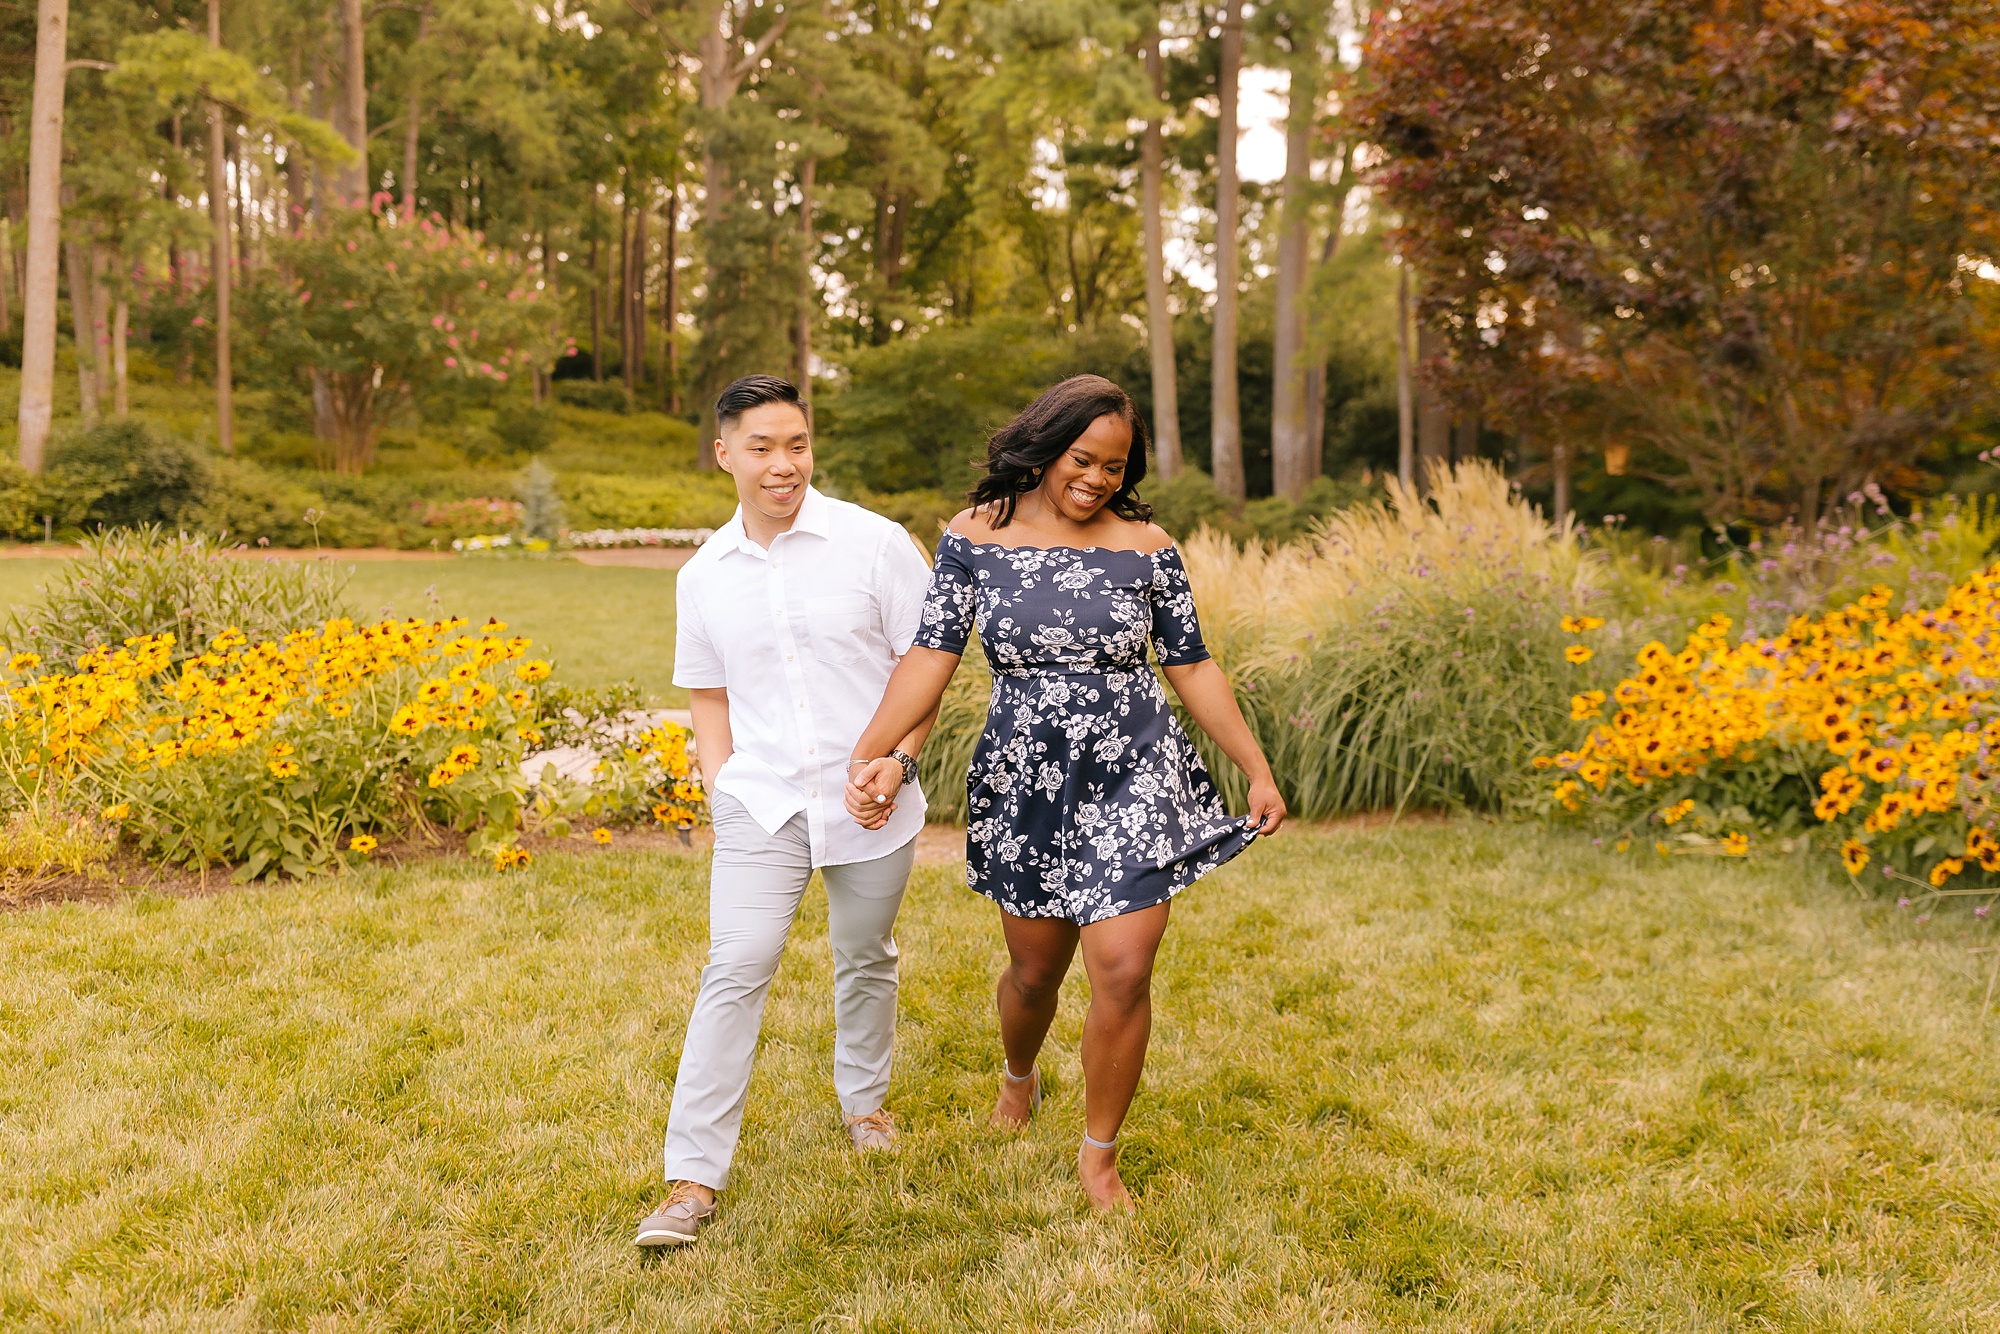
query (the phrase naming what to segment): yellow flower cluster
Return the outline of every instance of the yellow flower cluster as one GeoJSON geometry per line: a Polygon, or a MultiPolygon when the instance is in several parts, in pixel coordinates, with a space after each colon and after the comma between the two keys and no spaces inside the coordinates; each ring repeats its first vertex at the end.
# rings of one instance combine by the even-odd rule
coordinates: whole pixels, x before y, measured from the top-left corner
{"type": "Polygon", "coordinates": [[[652,807],[652,814],[659,823],[670,828],[686,828],[698,823],[705,793],[688,748],[693,735],[688,729],[672,723],[644,731],[640,736],[641,754],[657,760],[665,776],[666,788],[662,799],[652,807]]]}
{"type": "MultiPolygon", "coordinates": [[[[1729,643],[1730,620],[1717,615],[1695,629],[1679,653],[1653,641],[1638,652],[1635,671],[1608,693],[1613,715],[1603,721],[1604,693],[1582,692],[1571,698],[1574,719],[1599,719],[1579,747],[1534,763],[1564,771],[1551,795],[1573,810],[1587,787],[1606,795],[1616,784],[1638,791],[1664,780],[1713,775],[1712,764],[1751,761],[1764,745],[1793,756],[1817,784],[1812,814],[1828,824],[1859,813],[1860,828],[1841,845],[1843,863],[1854,873],[1869,864],[1868,844],[1900,830],[1914,840],[1920,821],[1932,844],[1951,854],[1962,836],[1963,855],[1946,855],[1930,869],[1931,882],[1941,886],[1971,861],[1992,872],[2000,867],[2000,632],[2000,564],[1957,585],[1937,607],[1892,616],[1886,587],[1817,618],[1798,617],[1779,636],[1729,643]]],[[[1657,813],[1673,824],[1694,808],[1690,799],[1657,813]]],[[[1748,848],[1733,835],[1726,850],[1737,854],[1748,848]]]]}
{"type": "MultiPolygon", "coordinates": [[[[109,735],[105,729],[125,726],[141,711],[140,683],[163,672],[170,665],[173,635],[129,639],[119,650],[97,649],[81,656],[75,672],[42,674],[25,679],[7,688],[7,707],[0,715],[0,729],[4,729],[5,758],[17,781],[46,773],[65,774],[103,753],[109,735]]],[[[19,676],[37,671],[41,660],[32,653],[17,653],[5,664],[9,673],[19,676]]]]}

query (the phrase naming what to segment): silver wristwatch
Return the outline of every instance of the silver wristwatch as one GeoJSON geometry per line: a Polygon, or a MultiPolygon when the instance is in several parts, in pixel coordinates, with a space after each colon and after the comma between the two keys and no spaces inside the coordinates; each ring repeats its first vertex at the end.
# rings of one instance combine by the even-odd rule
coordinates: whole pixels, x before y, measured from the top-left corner
{"type": "Polygon", "coordinates": [[[916,782],[918,775],[918,768],[917,761],[911,756],[899,749],[892,749],[888,754],[888,758],[892,758],[898,761],[902,768],[903,784],[908,785],[916,782]]]}

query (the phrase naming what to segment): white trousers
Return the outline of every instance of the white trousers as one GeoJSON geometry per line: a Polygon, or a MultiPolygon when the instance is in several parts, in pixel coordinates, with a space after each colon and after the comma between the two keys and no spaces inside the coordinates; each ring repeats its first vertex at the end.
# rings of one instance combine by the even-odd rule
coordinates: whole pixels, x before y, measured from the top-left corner
{"type": "MultiPolygon", "coordinates": [[[[813,866],[805,816],[795,815],[776,835],[767,834],[736,800],[718,792],[711,803],[716,837],[711,874],[711,947],[683,1045],[665,1140],[665,1179],[690,1180],[719,1190],[725,1187],[740,1131],[765,1002],[813,866]]],[[[865,1115],[881,1108],[889,1088],[896,1009],[898,951],[891,932],[914,858],[915,841],[872,861],[821,868],[828,896],[829,934],[833,952],[836,1035],[833,1078],[840,1105],[848,1115],[865,1115]]]]}

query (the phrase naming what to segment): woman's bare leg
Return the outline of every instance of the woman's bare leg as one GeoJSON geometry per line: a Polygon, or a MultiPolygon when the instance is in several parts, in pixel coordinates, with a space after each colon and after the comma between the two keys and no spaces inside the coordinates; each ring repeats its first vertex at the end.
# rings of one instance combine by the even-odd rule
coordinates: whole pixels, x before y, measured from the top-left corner
{"type": "MultiPolygon", "coordinates": [[[[1092,997],[1084,1028],[1082,1059],[1086,1088],[1086,1133],[1093,1139],[1109,1143],[1117,1138],[1142,1074],[1151,1025],[1150,984],[1156,954],[1168,922],[1169,903],[1162,904],[1082,927],[1080,937],[1085,967],[1091,983],[1092,997]]],[[[1083,1145],[1079,1155],[1079,1172],[1088,1198],[1099,1209],[1130,1209],[1132,1203],[1116,1168],[1116,1150],[1083,1145]]]]}
{"type": "MultiPolygon", "coordinates": [[[[1057,1010],[1060,988],[1074,955],[1079,937],[1077,925],[1062,919],[1017,917],[1003,911],[1001,915],[1010,961],[999,977],[996,995],[1006,1067],[1016,1076],[1030,1075],[1057,1010]]],[[[1032,1112],[1033,1079],[1004,1080],[992,1120],[999,1124],[1026,1125],[1032,1112]]]]}

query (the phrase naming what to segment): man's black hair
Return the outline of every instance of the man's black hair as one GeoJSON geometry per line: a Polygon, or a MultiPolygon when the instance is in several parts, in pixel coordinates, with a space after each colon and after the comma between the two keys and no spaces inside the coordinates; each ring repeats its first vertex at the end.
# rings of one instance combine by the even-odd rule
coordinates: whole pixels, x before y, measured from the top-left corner
{"type": "Polygon", "coordinates": [[[732,425],[748,410],[771,403],[783,403],[797,408],[805,418],[809,429],[811,425],[810,407],[802,400],[798,390],[791,382],[775,376],[759,374],[739,378],[725,388],[716,400],[716,418],[718,432],[732,425]]]}

